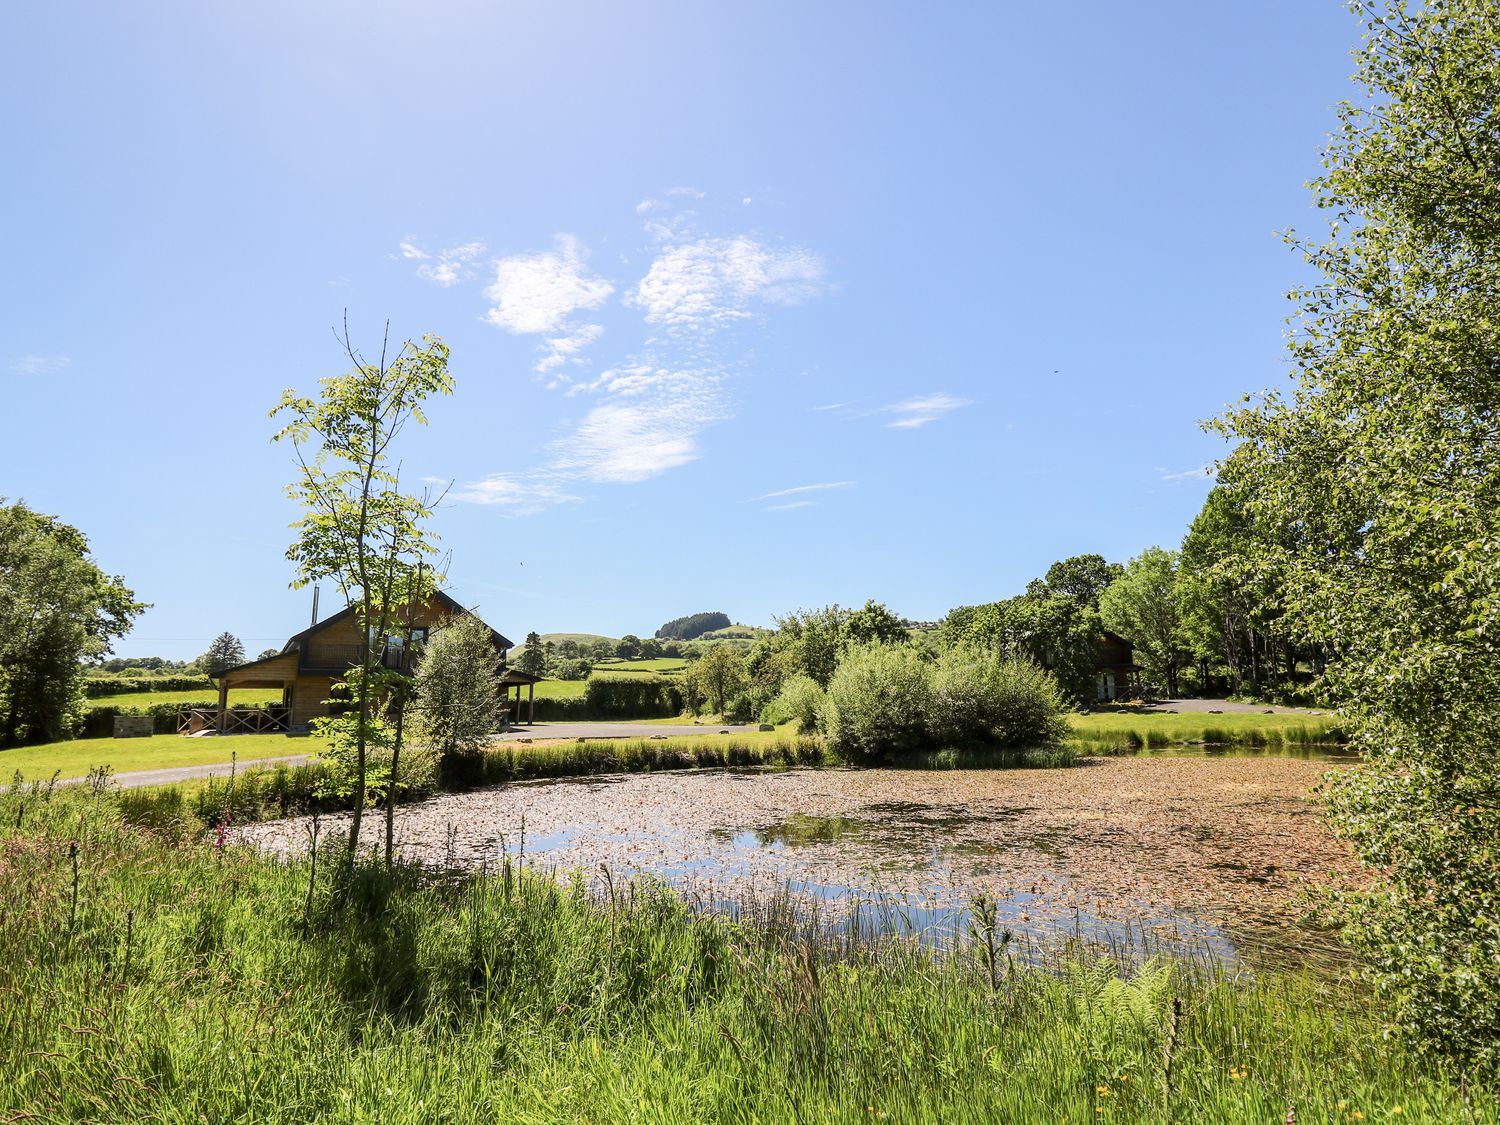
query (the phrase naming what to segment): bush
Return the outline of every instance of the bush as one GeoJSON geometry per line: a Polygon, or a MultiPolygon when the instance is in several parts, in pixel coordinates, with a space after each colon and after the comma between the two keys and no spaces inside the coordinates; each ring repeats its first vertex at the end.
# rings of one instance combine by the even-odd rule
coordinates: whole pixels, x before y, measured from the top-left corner
{"type": "Polygon", "coordinates": [[[603,719],[665,717],[680,713],[683,705],[682,694],[674,682],[661,675],[626,674],[594,675],[586,684],[584,700],[593,717],[603,719]]]}
{"type": "Polygon", "coordinates": [[[910,753],[929,748],[928,714],[932,700],[931,671],[914,648],[874,643],[846,649],[830,682],[824,720],[829,747],[839,757],[857,764],[885,761],[898,754],[910,753]]]}
{"type": "MultiPolygon", "coordinates": [[[[930,665],[913,646],[872,645],[846,648],[831,681],[821,713],[831,751],[848,762],[867,764],[942,750],[981,751],[1018,749],[1041,750],[1058,746],[1067,734],[1064,698],[1054,676],[1030,662],[966,648],[952,649],[930,665]]],[[[805,696],[803,708],[813,694],[800,685],[795,690],[805,696]]]]}
{"type": "Polygon", "coordinates": [[[762,721],[777,724],[795,721],[801,733],[812,733],[818,729],[823,711],[827,703],[827,694],[821,686],[809,676],[797,675],[791,677],[784,683],[780,692],[761,712],[762,721]]]}
{"type": "Polygon", "coordinates": [[[1058,745],[1069,731],[1063,713],[1067,705],[1053,676],[1025,658],[1004,658],[984,650],[958,647],[941,654],[933,670],[933,705],[930,715],[931,732],[938,745],[949,748],[996,747],[1045,747],[1058,745]]]}
{"type": "Polygon", "coordinates": [[[752,696],[748,693],[742,692],[735,696],[727,703],[723,712],[723,718],[725,722],[734,723],[749,723],[756,715],[756,710],[752,696]]]}

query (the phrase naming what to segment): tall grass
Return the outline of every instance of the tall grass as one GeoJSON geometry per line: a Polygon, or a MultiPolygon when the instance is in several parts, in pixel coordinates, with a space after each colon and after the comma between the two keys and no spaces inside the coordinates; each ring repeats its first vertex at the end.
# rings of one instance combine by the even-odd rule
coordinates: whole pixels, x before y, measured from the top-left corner
{"type": "Polygon", "coordinates": [[[1264,726],[1242,725],[1231,727],[1219,726],[1210,721],[1192,724],[1152,725],[1149,716],[1143,716],[1124,729],[1095,729],[1075,727],[1067,736],[1067,744],[1085,753],[1096,754],[1127,753],[1144,749],[1155,749],[1188,745],[1284,750],[1302,748],[1308,749],[1341,745],[1345,740],[1344,733],[1328,721],[1264,726]]]}
{"type": "Polygon", "coordinates": [[[275,862],[248,851],[169,837],[125,823],[114,795],[79,791],[0,796],[0,1119],[63,1121],[693,1122],[810,1121],[1332,1121],[1390,1119],[1493,1121],[1495,1104],[1478,1097],[1468,1117],[1456,1087],[1381,1033],[1381,1011],[1350,985],[1291,974],[1234,977],[1160,960],[1135,969],[1063,953],[1044,971],[1019,964],[1003,931],[981,910],[971,935],[946,951],[900,942],[824,941],[787,913],[766,912],[753,925],[693,911],[658,884],[631,881],[593,900],[582,884],[533,873],[521,857],[480,875],[441,877],[412,868],[275,862]]]}

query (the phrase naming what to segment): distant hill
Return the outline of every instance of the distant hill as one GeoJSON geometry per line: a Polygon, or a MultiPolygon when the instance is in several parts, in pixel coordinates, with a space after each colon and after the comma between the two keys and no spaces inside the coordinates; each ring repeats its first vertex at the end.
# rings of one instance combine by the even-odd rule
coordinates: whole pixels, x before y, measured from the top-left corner
{"type": "Polygon", "coordinates": [[[693,614],[675,619],[664,624],[654,634],[658,639],[692,640],[712,631],[719,630],[731,627],[732,623],[728,615],[722,612],[713,611],[693,614]]]}
{"type": "Polygon", "coordinates": [[[540,634],[543,645],[549,642],[556,644],[560,644],[567,641],[572,641],[580,645],[591,645],[603,640],[612,646],[618,645],[620,639],[598,634],[557,632],[540,634]]]}

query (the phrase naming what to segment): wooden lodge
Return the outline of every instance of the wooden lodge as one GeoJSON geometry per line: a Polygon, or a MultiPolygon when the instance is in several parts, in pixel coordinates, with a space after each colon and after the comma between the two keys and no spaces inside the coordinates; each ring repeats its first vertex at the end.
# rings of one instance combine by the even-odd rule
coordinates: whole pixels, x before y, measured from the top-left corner
{"type": "MultiPolygon", "coordinates": [[[[214,677],[219,694],[217,714],[212,716],[212,726],[223,733],[271,730],[305,731],[312,719],[329,714],[333,687],[352,667],[363,663],[372,639],[364,636],[352,609],[345,609],[291,637],[277,654],[231,668],[214,677]],[[253,710],[232,710],[228,705],[229,691],[244,688],[281,688],[281,705],[253,710]]],[[[439,591],[414,612],[411,623],[413,647],[426,643],[429,632],[448,619],[470,612],[448,595],[439,591]]],[[[408,668],[411,657],[400,636],[388,636],[380,645],[380,662],[389,668],[408,668]]],[[[516,688],[517,711],[523,686],[533,691],[536,678],[511,670],[504,673],[503,685],[516,688]]],[[[491,628],[490,637],[500,665],[513,643],[491,628]]],[[[188,723],[197,722],[200,730],[210,725],[208,715],[189,716],[188,723]]]]}
{"type": "Polygon", "coordinates": [[[1098,702],[1114,702],[1121,699],[1129,700],[1134,694],[1133,676],[1140,671],[1140,666],[1133,661],[1133,644],[1117,634],[1106,630],[1097,646],[1095,666],[1096,676],[1096,697],[1098,702]]]}

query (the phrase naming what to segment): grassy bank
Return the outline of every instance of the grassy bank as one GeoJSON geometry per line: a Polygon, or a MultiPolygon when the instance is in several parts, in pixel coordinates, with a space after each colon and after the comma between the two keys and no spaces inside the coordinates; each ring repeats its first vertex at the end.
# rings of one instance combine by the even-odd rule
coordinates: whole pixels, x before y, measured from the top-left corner
{"type": "Polygon", "coordinates": [[[1260,747],[1312,746],[1336,743],[1343,739],[1332,717],[1305,714],[1221,713],[1135,713],[1120,711],[1069,715],[1071,731],[1067,742],[1085,753],[1106,753],[1198,743],[1260,747]]]}
{"type": "Polygon", "coordinates": [[[326,840],[316,876],[305,859],[284,866],[247,852],[170,839],[122,822],[116,798],[73,791],[19,810],[15,794],[0,799],[0,1052],[6,1060],[0,1119],[300,1122],[319,1118],[347,1122],[1234,1121],[1497,1120],[1492,1102],[1465,1114],[1456,1089],[1382,1033],[1382,1012],[1352,987],[1289,974],[1231,978],[1185,964],[1129,972],[1079,955],[1042,972],[1012,963],[993,929],[942,955],[901,944],[820,941],[774,906],[744,926],[689,912],[675,896],[645,884],[622,886],[597,906],[578,889],[507,865],[484,876],[431,882],[413,871],[339,870],[326,840]]]}

